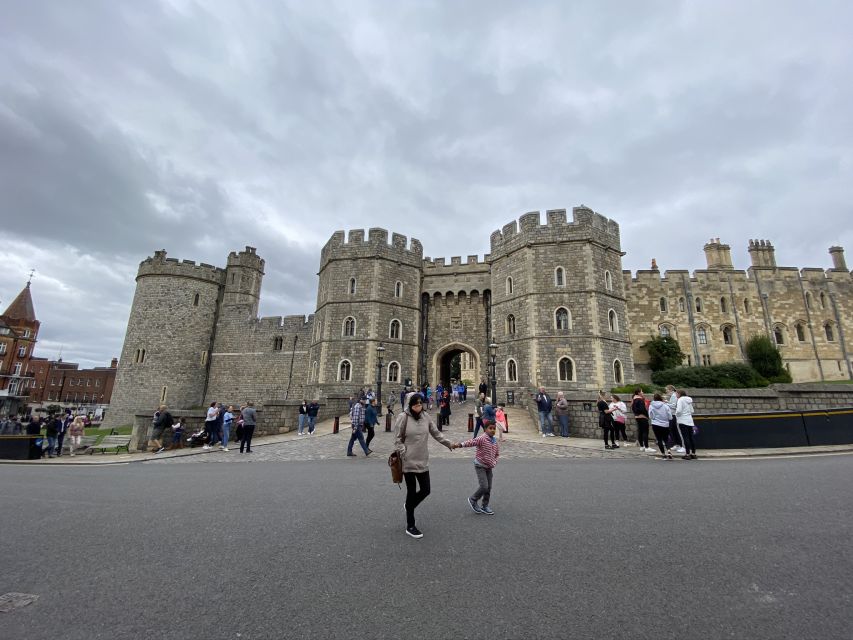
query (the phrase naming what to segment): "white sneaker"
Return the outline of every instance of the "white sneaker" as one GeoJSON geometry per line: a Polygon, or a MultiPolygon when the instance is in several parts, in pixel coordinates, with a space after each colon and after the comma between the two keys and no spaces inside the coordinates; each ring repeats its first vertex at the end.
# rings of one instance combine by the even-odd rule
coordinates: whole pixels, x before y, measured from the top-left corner
{"type": "Polygon", "coordinates": [[[555,434],[553,433],[548,433],[547,436],[550,437],[555,437],[555,434]]]}
{"type": "Polygon", "coordinates": [[[679,446],[675,449],[677,453],[685,453],[685,448],[681,446],[679,446]]]}
{"type": "Polygon", "coordinates": [[[223,447],[222,446],[221,451],[226,452],[230,451],[229,450],[227,447],[223,447]]]}
{"type": "Polygon", "coordinates": [[[627,447],[631,446],[631,443],[627,442],[623,442],[622,445],[622,446],[627,447]]]}
{"type": "Polygon", "coordinates": [[[541,437],[545,438],[543,437],[546,437],[546,435],[547,434],[543,433],[542,432],[541,437]]]}
{"type": "Polygon", "coordinates": [[[210,448],[210,446],[208,445],[203,445],[202,449],[205,450],[209,450],[210,448]]]}

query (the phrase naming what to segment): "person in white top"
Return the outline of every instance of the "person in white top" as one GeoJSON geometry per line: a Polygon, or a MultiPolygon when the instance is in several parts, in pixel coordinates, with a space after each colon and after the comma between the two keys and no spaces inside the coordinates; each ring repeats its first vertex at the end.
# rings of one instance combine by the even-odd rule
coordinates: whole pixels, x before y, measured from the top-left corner
{"type": "Polygon", "coordinates": [[[685,453],[684,443],[675,417],[677,400],[676,390],[673,385],[667,385],[666,392],[669,394],[666,401],[670,409],[672,417],[670,424],[671,439],[676,452],[679,453],[685,453]]]}
{"type": "Polygon", "coordinates": [[[626,415],[627,409],[626,405],[617,394],[612,394],[609,406],[607,413],[610,413],[613,419],[614,430],[616,439],[621,440],[621,446],[627,447],[629,445],[627,438],[625,426],[627,418],[626,415]]]}
{"type": "Polygon", "coordinates": [[[217,430],[216,426],[219,413],[216,402],[212,402],[207,411],[205,421],[205,430],[208,435],[208,441],[203,447],[204,451],[211,449],[217,430]]]}
{"type": "Polygon", "coordinates": [[[693,436],[694,421],[692,416],[694,412],[693,405],[693,400],[682,390],[676,391],[677,401],[675,414],[678,425],[678,429],[681,434],[685,449],[685,455],[681,457],[686,460],[693,459],[697,459],[695,446],[693,436]]]}

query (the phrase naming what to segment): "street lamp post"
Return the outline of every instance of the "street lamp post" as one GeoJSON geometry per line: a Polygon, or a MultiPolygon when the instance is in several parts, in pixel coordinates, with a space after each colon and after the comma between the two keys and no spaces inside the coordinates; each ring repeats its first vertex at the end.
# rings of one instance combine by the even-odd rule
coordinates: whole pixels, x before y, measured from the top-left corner
{"type": "Polygon", "coordinates": [[[377,357],[376,395],[378,402],[378,411],[377,416],[382,416],[382,376],[383,358],[385,349],[381,342],[380,342],[376,349],[377,357]]]}
{"type": "Polygon", "coordinates": [[[489,360],[490,374],[491,396],[493,406],[497,406],[496,387],[496,358],[498,346],[495,342],[489,343],[489,360]]]}

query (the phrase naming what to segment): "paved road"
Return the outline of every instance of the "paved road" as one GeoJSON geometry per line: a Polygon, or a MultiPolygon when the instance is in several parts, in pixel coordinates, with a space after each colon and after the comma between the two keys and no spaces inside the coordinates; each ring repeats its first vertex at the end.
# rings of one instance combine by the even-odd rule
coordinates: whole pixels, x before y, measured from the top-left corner
{"type": "Polygon", "coordinates": [[[432,462],[433,493],[417,513],[425,537],[417,542],[403,534],[402,494],[390,481],[383,459],[203,464],[140,464],[98,467],[0,467],[0,537],[7,549],[0,562],[0,591],[38,594],[38,602],[0,616],[0,638],[166,638],[700,638],[853,638],[853,555],[848,544],[853,534],[853,456],[769,460],[674,462],[507,457],[495,471],[494,517],[474,515],[464,500],[475,484],[467,449],[456,458],[432,462]]]}

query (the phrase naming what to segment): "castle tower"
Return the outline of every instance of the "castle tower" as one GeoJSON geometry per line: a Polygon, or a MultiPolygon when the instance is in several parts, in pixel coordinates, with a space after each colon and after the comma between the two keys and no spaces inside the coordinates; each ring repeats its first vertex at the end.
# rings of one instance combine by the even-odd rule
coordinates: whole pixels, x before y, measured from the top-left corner
{"type": "Polygon", "coordinates": [[[366,238],[363,230],[351,230],[346,238],[343,231],[335,232],[322,250],[316,311],[308,361],[308,387],[317,398],[346,397],[364,386],[375,387],[377,372],[377,348],[381,343],[384,348],[382,369],[383,393],[387,398],[389,388],[398,390],[405,378],[416,378],[420,342],[422,244],[413,237],[408,246],[406,236],[394,233],[389,244],[387,230],[374,228],[369,230],[366,238]]]}
{"type": "Polygon", "coordinates": [[[108,427],[133,424],[136,413],[151,414],[160,403],[175,408],[201,407],[207,378],[207,363],[221,289],[224,285],[225,270],[209,265],[168,258],[164,249],[141,262],[136,280],[136,286],[109,411],[106,420],[108,427]]]}
{"type": "Polygon", "coordinates": [[[704,250],[706,257],[707,266],[708,270],[733,270],[733,265],[731,255],[731,249],[729,245],[721,243],[719,238],[711,239],[708,243],[704,245],[704,250]]]}
{"type": "Polygon", "coordinates": [[[497,369],[498,390],[514,390],[517,396],[542,384],[549,389],[610,388],[633,380],[633,358],[628,334],[626,301],[623,286],[619,226],[614,222],[581,205],[573,210],[573,220],[568,223],[565,210],[548,210],[546,223],[541,225],[539,212],[528,213],[491,234],[492,290],[492,326],[494,339],[498,346],[497,369]]]}
{"type": "Polygon", "coordinates": [[[247,306],[249,317],[255,317],[257,313],[265,264],[264,260],[257,256],[255,247],[246,246],[245,250],[240,252],[231,252],[228,257],[227,263],[223,301],[223,306],[247,306]]]}
{"type": "Polygon", "coordinates": [[[833,269],[840,271],[847,271],[847,267],[844,255],[844,251],[843,247],[837,246],[829,247],[829,252],[833,261],[833,269]]]}

